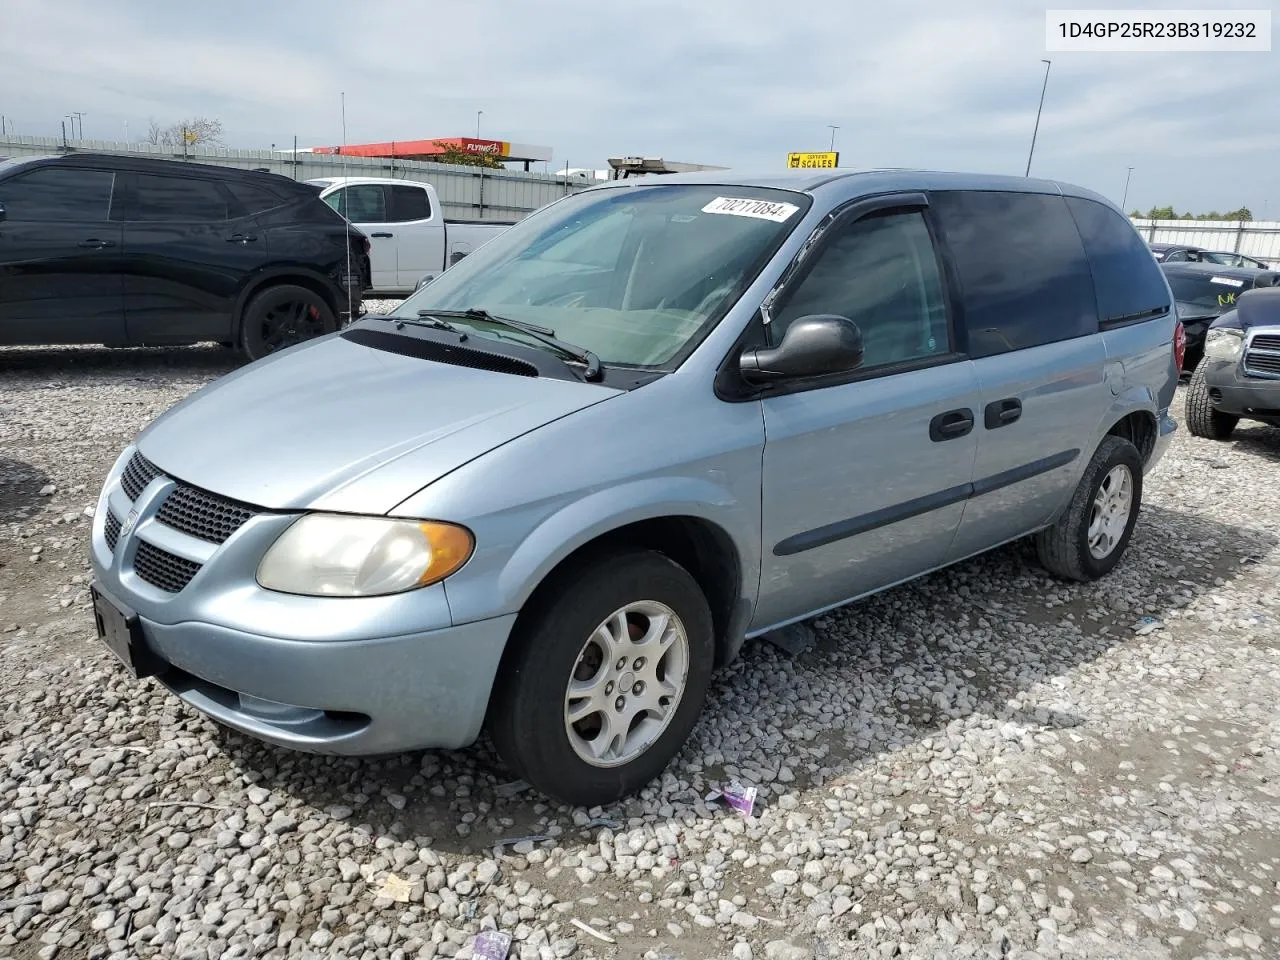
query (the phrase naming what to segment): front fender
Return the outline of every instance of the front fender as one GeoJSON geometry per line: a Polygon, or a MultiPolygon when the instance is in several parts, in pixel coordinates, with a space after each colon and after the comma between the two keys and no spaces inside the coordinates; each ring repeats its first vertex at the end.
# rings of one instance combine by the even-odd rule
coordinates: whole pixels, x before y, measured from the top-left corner
{"type": "MultiPolygon", "coordinates": [[[[717,526],[734,545],[737,555],[741,598],[753,605],[759,581],[759,505],[734,494],[727,474],[717,478],[715,470],[709,477],[661,477],[643,478],[595,491],[562,504],[538,517],[526,534],[495,549],[481,550],[463,570],[445,582],[454,623],[518,612],[545,578],[576,550],[617,529],[640,521],[672,517],[693,517],[717,526]]],[[[509,514],[502,518],[487,518],[476,523],[477,542],[503,540],[499,526],[509,527],[513,519],[509,514]]]]}

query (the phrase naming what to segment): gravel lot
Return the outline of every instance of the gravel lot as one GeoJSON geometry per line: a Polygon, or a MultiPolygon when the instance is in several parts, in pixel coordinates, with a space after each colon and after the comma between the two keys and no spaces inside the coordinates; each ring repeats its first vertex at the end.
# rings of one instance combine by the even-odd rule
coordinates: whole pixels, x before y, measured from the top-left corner
{"type": "Polygon", "coordinates": [[[640,798],[603,811],[559,808],[513,786],[488,748],[364,760],[319,758],[282,751],[215,727],[148,682],[128,683],[94,635],[87,594],[86,513],[115,454],[152,418],[201,384],[238,366],[234,354],[206,347],[176,350],[0,349],[0,957],[43,957],[470,957],[473,934],[493,925],[514,934],[513,958],[808,960],[869,957],[1162,958],[1280,957],[1280,483],[1280,431],[1244,425],[1231,445],[1194,440],[1183,431],[1147,487],[1145,508],[1127,559],[1107,581],[1068,587],[1043,575],[1020,546],[1005,549],[815,621],[818,647],[796,657],[757,643],[715,680],[705,716],[676,765],[640,798]],[[760,787],[752,820],[703,800],[711,787],[737,780],[760,787]]]}

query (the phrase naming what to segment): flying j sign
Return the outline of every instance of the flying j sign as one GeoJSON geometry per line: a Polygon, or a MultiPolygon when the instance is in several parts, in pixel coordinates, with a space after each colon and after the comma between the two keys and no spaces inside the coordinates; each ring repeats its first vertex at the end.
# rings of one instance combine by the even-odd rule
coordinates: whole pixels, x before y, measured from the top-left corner
{"type": "Polygon", "coordinates": [[[834,168],[838,166],[839,152],[793,152],[788,154],[788,168],[834,168]]]}

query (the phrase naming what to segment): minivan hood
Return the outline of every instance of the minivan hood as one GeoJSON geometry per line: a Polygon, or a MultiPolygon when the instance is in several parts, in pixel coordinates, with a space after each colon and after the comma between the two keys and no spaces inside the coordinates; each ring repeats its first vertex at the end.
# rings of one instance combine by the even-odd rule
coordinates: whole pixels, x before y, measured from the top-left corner
{"type": "Polygon", "coordinates": [[[164,413],[139,435],[139,451],[164,472],[191,485],[267,509],[317,509],[370,514],[385,513],[424,486],[482,454],[540,426],[617,395],[622,391],[598,385],[478,370],[381,351],[331,334],[247,366],[208,385],[164,413]]]}

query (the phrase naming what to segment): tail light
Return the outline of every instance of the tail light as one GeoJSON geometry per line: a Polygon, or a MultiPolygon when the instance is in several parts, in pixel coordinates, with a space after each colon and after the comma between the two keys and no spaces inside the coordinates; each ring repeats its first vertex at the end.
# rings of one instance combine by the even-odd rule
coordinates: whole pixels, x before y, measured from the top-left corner
{"type": "Polygon", "coordinates": [[[1186,350],[1186,337],[1185,328],[1180,320],[1176,321],[1173,342],[1174,357],[1177,370],[1180,374],[1183,370],[1186,350]]]}

